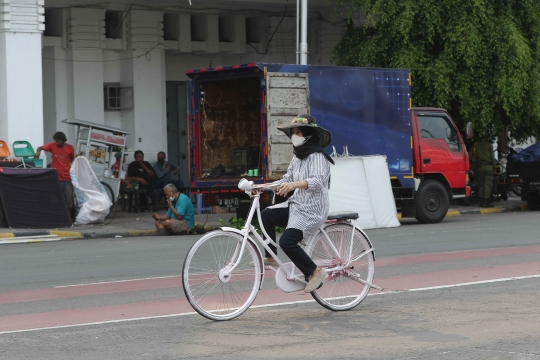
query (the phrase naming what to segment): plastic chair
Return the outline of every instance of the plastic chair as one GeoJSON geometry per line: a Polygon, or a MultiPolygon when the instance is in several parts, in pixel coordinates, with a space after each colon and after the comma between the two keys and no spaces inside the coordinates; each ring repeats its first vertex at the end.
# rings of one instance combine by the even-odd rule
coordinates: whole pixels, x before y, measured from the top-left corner
{"type": "Polygon", "coordinates": [[[33,159],[35,152],[30,142],[26,141],[15,141],[12,146],[14,155],[16,157],[22,159],[23,164],[26,162],[33,164],[36,167],[43,167],[43,159],[33,159]]]}
{"type": "Polygon", "coordinates": [[[4,159],[12,157],[11,156],[8,145],[5,141],[1,140],[0,141],[0,159],[4,159]]]}

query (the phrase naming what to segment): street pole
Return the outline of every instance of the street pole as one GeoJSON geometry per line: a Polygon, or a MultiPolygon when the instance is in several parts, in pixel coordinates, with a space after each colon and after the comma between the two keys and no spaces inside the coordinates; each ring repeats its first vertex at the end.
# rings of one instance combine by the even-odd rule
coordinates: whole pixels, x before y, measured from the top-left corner
{"type": "Polygon", "coordinates": [[[299,64],[299,52],[300,32],[300,0],[297,0],[296,15],[296,64],[299,64]]]}
{"type": "Polygon", "coordinates": [[[308,61],[308,51],[307,34],[308,26],[307,28],[308,14],[308,0],[302,0],[301,7],[301,31],[300,54],[300,64],[307,65],[308,61]]]}

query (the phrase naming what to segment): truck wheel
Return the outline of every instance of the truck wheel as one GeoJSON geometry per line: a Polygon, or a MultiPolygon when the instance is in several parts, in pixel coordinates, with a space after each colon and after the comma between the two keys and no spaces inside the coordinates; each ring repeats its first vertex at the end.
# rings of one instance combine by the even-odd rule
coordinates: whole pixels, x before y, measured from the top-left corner
{"type": "Polygon", "coordinates": [[[449,198],[445,188],[440,182],[433,180],[425,180],[421,186],[418,192],[416,200],[417,213],[416,218],[420,223],[436,223],[442,221],[446,215],[449,207],[449,198]]]}

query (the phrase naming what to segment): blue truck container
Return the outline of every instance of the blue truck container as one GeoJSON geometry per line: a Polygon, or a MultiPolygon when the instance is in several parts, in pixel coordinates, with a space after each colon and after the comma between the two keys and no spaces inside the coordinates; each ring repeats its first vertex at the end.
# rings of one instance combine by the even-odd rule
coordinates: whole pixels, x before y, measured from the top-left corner
{"type": "Polygon", "coordinates": [[[411,98],[411,79],[409,70],[326,66],[252,63],[248,64],[185,71],[191,79],[188,88],[190,151],[190,176],[193,191],[207,194],[208,204],[226,204],[240,195],[234,194],[239,178],[249,176],[249,170],[257,170],[258,174],[250,177],[256,184],[279,179],[284,174],[292,157],[291,141],[277,129],[278,124],[288,123],[298,114],[309,113],[315,116],[319,125],[332,132],[332,144],[326,149],[330,154],[333,145],[340,154],[346,145],[351,155],[386,154],[397,206],[404,216],[418,217],[417,208],[431,205],[431,217],[420,216],[421,222],[434,222],[442,220],[448,208],[449,199],[467,196],[466,176],[468,160],[463,142],[450,116],[443,109],[413,109],[411,98]],[[455,167],[462,179],[456,185],[451,176],[436,170],[438,156],[420,160],[421,145],[425,132],[424,126],[415,124],[418,119],[427,124],[437,122],[451,128],[446,142],[436,140],[429,136],[432,143],[424,145],[434,149],[447,142],[452,152],[452,141],[456,142],[460,154],[454,154],[455,167]],[[418,193],[422,180],[438,179],[440,186],[419,199],[418,193]],[[432,167],[423,172],[425,166],[432,167]]]}

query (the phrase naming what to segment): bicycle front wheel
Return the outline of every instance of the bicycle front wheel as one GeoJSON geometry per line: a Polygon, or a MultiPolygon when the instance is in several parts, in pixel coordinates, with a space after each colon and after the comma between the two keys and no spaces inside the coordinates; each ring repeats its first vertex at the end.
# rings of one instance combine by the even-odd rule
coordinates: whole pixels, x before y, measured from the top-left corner
{"type": "Polygon", "coordinates": [[[321,288],[311,293],[315,300],[325,308],[336,311],[348,310],[358,305],[369,293],[370,287],[362,282],[372,283],[374,272],[374,257],[370,243],[366,235],[360,230],[347,223],[329,224],[325,229],[329,239],[321,232],[309,242],[306,252],[319,267],[325,269],[340,269],[328,272],[330,276],[321,288]],[[351,236],[354,229],[354,236],[351,236]]]}
{"type": "Polygon", "coordinates": [[[222,270],[238,259],[238,253],[242,244],[243,238],[240,234],[220,230],[216,230],[199,239],[192,247],[186,256],[183,271],[183,286],[185,294],[192,307],[201,315],[212,320],[230,320],[242,314],[254,301],[260,287],[263,275],[262,255],[257,247],[249,237],[237,267],[230,274],[225,274],[222,270]]]}

